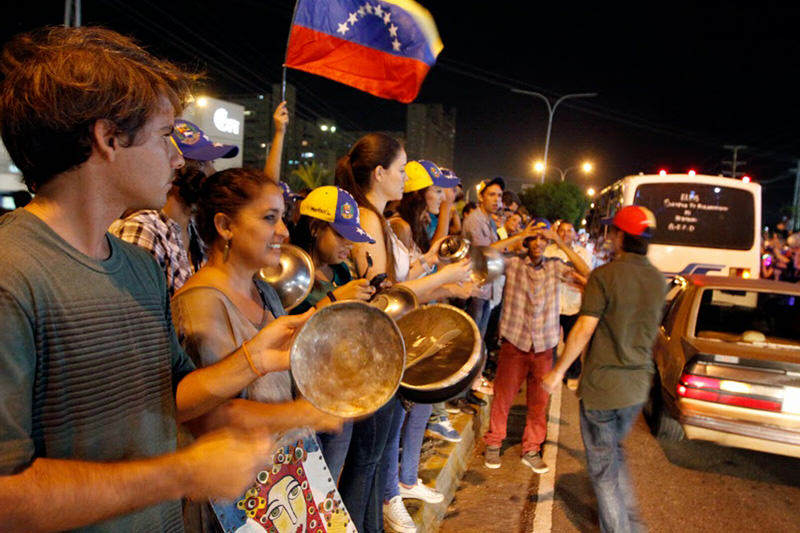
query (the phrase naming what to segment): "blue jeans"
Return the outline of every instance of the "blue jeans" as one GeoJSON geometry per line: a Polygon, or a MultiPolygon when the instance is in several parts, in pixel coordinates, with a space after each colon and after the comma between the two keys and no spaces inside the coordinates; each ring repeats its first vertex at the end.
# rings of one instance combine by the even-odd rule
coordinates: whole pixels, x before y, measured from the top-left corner
{"type": "Polygon", "coordinates": [[[394,419],[400,402],[394,397],[370,417],[354,423],[351,441],[339,484],[339,492],[354,524],[359,533],[379,533],[383,531],[383,489],[385,485],[385,476],[383,471],[379,468],[390,436],[391,429],[395,423],[394,419]]]}
{"type": "Polygon", "coordinates": [[[399,495],[399,483],[401,482],[405,485],[415,485],[417,481],[420,457],[424,434],[432,409],[431,404],[415,404],[408,414],[399,402],[390,436],[382,461],[381,468],[385,474],[385,481],[383,499],[388,502],[393,497],[399,495]],[[401,438],[403,445],[398,467],[398,457],[401,438]]]}
{"type": "Polygon", "coordinates": [[[340,433],[317,433],[317,438],[320,445],[321,451],[335,484],[338,480],[345,462],[350,444],[353,430],[353,422],[345,422],[340,433]]]}
{"type": "Polygon", "coordinates": [[[489,300],[473,297],[468,300],[466,311],[473,319],[478,327],[482,339],[485,337],[491,311],[490,302],[489,300]]]}
{"type": "Polygon", "coordinates": [[[625,533],[641,531],[643,527],[638,517],[637,506],[630,479],[621,442],[628,434],[643,405],[639,404],[619,409],[605,410],[593,410],[585,409],[582,401],[580,407],[580,423],[582,437],[586,451],[587,468],[598,503],[598,514],[601,531],[611,533],[625,533]]]}

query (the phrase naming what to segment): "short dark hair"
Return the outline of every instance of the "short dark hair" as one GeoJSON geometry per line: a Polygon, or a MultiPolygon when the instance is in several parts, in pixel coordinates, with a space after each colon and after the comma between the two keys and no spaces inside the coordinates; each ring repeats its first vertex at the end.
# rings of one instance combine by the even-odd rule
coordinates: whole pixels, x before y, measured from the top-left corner
{"type": "Polygon", "coordinates": [[[507,190],[503,192],[502,199],[504,206],[508,206],[513,203],[516,203],[518,207],[521,205],[520,199],[516,192],[511,190],[507,190]]]}
{"type": "Polygon", "coordinates": [[[33,192],[56,175],[83,164],[92,155],[93,127],[98,120],[108,120],[126,147],[135,144],[137,135],[149,118],[159,110],[161,97],[166,97],[178,115],[189,94],[190,85],[197,77],[153,56],[129,38],[111,30],[97,27],[66,28],[62,27],[49,27],[16,36],[4,47],[0,59],[0,71],[4,76],[0,89],[0,134],[12,160],[22,172],[26,186],[33,192]]]}
{"type": "Polygon", "coordinates": [[[622,249],[624,252],[633,253],[641,255],[647,255],[649,244],[650,239],[640,236],[636,236],[620,230],[623,234],[622,249]]]}

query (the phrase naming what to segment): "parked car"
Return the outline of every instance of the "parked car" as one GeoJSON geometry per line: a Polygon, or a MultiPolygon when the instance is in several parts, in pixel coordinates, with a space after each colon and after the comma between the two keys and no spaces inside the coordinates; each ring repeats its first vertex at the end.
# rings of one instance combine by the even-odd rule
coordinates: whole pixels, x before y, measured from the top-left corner
{"type": "Polygon", "coordinates": [[[675,297],[667,305],[654,350],[656,373],[650,400],[645,407],[645,415],[655,435],[665,440],[686,438],[711,441],[719,444],[791,456],[800,457],[800,285],[774,281],[715,276],[677,277],[673,282],[675,297]]]}

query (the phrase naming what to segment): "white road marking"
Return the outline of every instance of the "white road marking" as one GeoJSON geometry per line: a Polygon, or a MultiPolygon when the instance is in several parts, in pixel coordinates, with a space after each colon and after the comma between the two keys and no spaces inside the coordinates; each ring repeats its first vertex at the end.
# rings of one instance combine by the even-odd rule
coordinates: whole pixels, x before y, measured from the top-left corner
{"type": "Polygon", "coordinates": [[[560,413],[561,409],[561,394],[564,386],[560,386],[552,396],[548,415],[547,434],[547,443],[544,447],[543,459],[550,467],[548,472],[540,476],[533,521],[531,531],[537,533],[548,533],[552,531],[552,516],[554,501],[554,491],[558,446],[560,413]]]}

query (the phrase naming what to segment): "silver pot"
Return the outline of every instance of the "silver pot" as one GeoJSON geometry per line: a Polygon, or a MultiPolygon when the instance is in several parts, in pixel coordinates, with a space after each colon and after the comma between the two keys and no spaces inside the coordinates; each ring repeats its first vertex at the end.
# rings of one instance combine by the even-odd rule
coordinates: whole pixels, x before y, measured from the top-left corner
{"type": "Polygon", "coordinates": [[[463,237],[454,235],[446,238],[440,246],[438,253],[439,259],[444,263],[452,263],[470,257],[473,273],[472,280],[481,285],[492,281],[504,273],[505,262],[502,252],[487,246],[473,246],[469,240],[463,237]]]}
{"type": "Polygon", "coordinates": [[[396,322],[403,336],[407,352],[405,370],[400,387],[403,396],[417,403],[436,403],[453,397],[467,389],[480,371],[483,362],[481,336],[473,319],[462,310],[445,304],[428,304],[411,311],[396,322]]]}
{"type": "Polygon", "coordinates": [[[292,377],[300,393],[319,410],[344,418],[360,417],[376,411],[394,395],[399,385],[405,365],[405,348],[403,338],[395,322],[384,312],[363,302],[343,301],[326,306],[313,314],[296,335],[290,351],[292,377]]]}
{"type": "Polygon", "coordinates": [[[282,244],[279,265],[274,267],[265,267],[259,270],[259,277],[274,288],[280,298],[284,308],[288,311],[300,304],[307,298],[313,288],[315,277],[315,268],[310,255],[300,248],[290,244],[282,244]]]}

